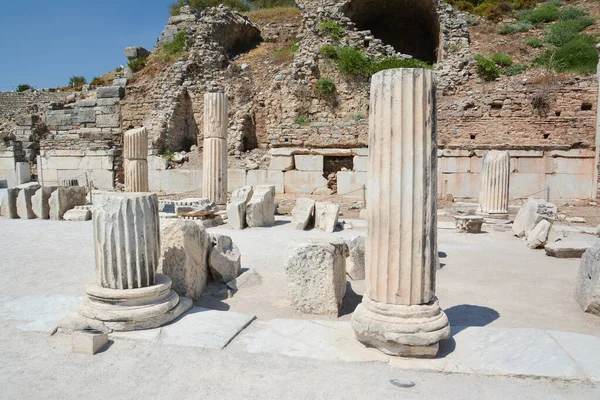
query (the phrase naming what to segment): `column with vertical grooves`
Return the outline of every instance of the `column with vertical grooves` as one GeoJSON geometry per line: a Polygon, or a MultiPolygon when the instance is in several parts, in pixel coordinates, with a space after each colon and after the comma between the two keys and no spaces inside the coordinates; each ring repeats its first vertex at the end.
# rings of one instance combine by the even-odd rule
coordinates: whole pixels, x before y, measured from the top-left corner
{"type": "Polygon", "coordinates": [[[202,177],[203,197],[207,198],[217,204],[226,204],[227,200],[227,143],[228,121],[228,101],[226,93],[205,93],[204,102],[204,127],[203,172],[202,177]]]}
{"type": "Polygon", "coordinates": [[[115,289],[134,289],[147,287],[153,285],[155,281],[155,272],[158,266],[160,247],[160,237],[158,207],[158,200],[155,194],[131,193],[114,193],[106,192],[95,196],[93,216],[93,221],[97,283],[104,288],[115,289]]]}
{"type": "Polygon", "coordinates": [[[485,153],[483,159],[482,174],[482,180],[479,201],[479,213],[493,217],[508,217],[509,190],[510,176],[510,155],[508,151],[500,151],[492,150],[485,153]]]}
{"type": "Polygon", "coordinates": [[[434,356],[437,352],[439,340],[449,336],[448,319],[439,306],[435,294],[435,275],[438,261],[436,228],[437,184],[436,105],[434,80],[432,71],[420,69],[397,69],[383,71],[373,76],[371,88],[369,143],[368,198],[366,256],[366,292],[352,319],[352,325],[359,340],[388,354],[410,356],[434,356]]]}
{"type": "Polygon", "coordinates": [[[124,134],[123,153],[124,158],[125,182],[125,192],[148,192],[149,190],[147,156],[148,158],[148,137],[146,128],[145,127],[134,129],[128,131],[124,134]]]}

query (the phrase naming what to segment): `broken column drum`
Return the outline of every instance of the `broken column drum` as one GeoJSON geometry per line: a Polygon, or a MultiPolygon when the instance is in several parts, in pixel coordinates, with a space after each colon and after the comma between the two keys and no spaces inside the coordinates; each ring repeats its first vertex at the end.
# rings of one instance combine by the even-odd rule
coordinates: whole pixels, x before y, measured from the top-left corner
{"type": "Polygon", "coordinates": [[[369,144],[368,195],[365,279],[366,288],[362,302],[353,314],[352,325],[358,340],[387,354],[398,356],[436,356],[440,340],[449,337],[450,333],[448,318],[439,306],[435,293],[435,276],[438,262],[436,222],[437,193],[436,174],[437,162],[436,103],[433,71],[420,69],[396,69],[378,72],[372,77],[369,128],[369,144]]]}
{"type": "Polygon", "coordinates": [[[479,206],[478,213],[494,218],[508,218],[509,189],[510,173],[510,155],[508,151],[500,151],[492,150],[486,152],[483,158],[481,192],[480,190],[479,206]]]}
{"type": "Polygon", "coordinates": [[[227,204],[227,143],[228,121],[228,101],[226,93],[205,93],[204,102],[204,122],[203,175],[202,177],[203,197],[207,198],[217,204],[227,204]]]}
{"type": "Polygon", "coordinates": [[[149,192],[148,171],[148,164],[147,160],[148,154],[148,137],[146,128],[141,128],[134,129],[127,131],[124,135],[124,144],[123,151],[125,163],[125,192],[149,192]]]}
{"type": "Polygon", "coordinates": [[[108,328],[121,331],[154,328],[172,320],[191,306],[191,300],[180,297],[171,289],[171,280],[168,276],[155,273],[159,263],[160,245],[160,234],[158,208],[158,200],[156,195],[145,193],[111,193],[107,192],[95,196],[93,219],[96,271],[96,281],[85,286],[87,297],[82,303],[79,311],[82,316],[91,320],[99,321],[108,328]]]}

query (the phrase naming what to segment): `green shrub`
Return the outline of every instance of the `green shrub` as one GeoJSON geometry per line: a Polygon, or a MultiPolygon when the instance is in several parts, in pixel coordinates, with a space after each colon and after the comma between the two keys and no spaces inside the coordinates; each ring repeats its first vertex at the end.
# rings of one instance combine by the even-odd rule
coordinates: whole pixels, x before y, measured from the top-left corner
{"type": "Polygon", "coordinates": [[[432,66],[420,60],[416,59],[403,59],[396,57],[384,57],[386,58],[379,59],[372,62],[371,73],[372,74],[383,70],[401,68],[417,68],[432,69],[432,66]]]}
{"type": "Polygon", "coordinates": [[[502,26],[499,30],[499,34],[505,35],[514,33],[519,32],[527,32],[534,28],[533,24],[529,22],[525,21],[521,21],[514,24],[507,24],[502,26]]]}
{"type": "Polygon", "coordinates": [[[321,78],[317,80],[316,85],[317,92],[319,96],[324,99],[331,100],[335,97],[335,92],[336,88],[335,84],[333,80],[328,78],[321,78]]]}
{"type": "Polygon", "coordinates": [[[335,46],[331,45],[323,45],[320,49],[320,54],[326,57],[334,60],[338,58],[338,50],[335,46]]]}
{"type": "Polygon", "coordinates": [[[336,22],[331,20],[326,20],[319,24],[317,28],[329,34],[332,38],[336,40],[340,40],[343,36],[345,32],[343,28],[336,22]]]}
{"type": "Polygon", "coordinates": [[[298,51],[299,47],[298,43],[284,49],[278,50],[273,53],[274,58],[279,62],[289,61],[289,60],[293,59],[293,57],[294,53],[298,51]]]}
{"type": "Polygon", "coordinates": [[[558,72],[592,73],[596,72],[598,61],[598,56],[595,47],[596,40],[592,37],[583,35],[579,35],[564,45],[555,49],[549,51],[546,57],[552,67],[558,72]]]}
{"type": "Polygon", "coordinates": [[[517,75],[527,70],[528,66],[524,64],[514,64],[512,65],[502,69],[502,74],[509,76],[512,76],[517,75]]]}
{"type": "Polygon", "coordinates": [[[175,59],[181,57],[183,54],[186,43],[186,31],[181,31],[176,34],[174,38],[171,42],[165,43],[161,46],[160,51],[163,58],[170,59],[175,59]]]}
{"type": "Polygon", "coordinates": [[[575,38],[579,33],[588,26],[594,24],[594,19],[590,17],[582,17],[584,18],[561,21],[555,23],[549,26],[547,33],[544,39],[547,43],[553,44],[557,46],[561,46],[575,38]]]}
{"type": "Polygon", "coordinates": [[[356,122],[365,121],[366,119],[366,118],[363,114],[357,113],[359,114],[352,114],[351,119],[356,122]]]}
{"type": "Polygon", "coordinates": [[[513,63],[512,57],[506,54],[500,53],[494,53],[490,58],[494,63],[502,67],[507,67],[512,65],[513,63]]]}
{"type": "Polygon", "coordinates": [[[479,75],[486,81],[492,81],[496,79],[500,76],[500,69],[495,62],[488,58],[487,58],[480,54],[476,54],[474,57],[477,63],[478,71],[479,75]]]}
{"type": "Polygon", "coordinates": [[[466,12],[473,12],[474,8],[474,4],[470,2],[465,0],[459,0],[457,1],[450,2],[450,3],[455,9],[466,12]]]}
{"type": "Polygon", "coordinates": [[[159,155],[163,158],[168,161],[171,161],[173,158],[175,154],[170,150],[168,149],[166,149],[159,155]]]}
{"type": "Polygon", "coordinates": [[[512,4],[512,5],[515,10],[530,9],[535,7],[540,1],[541,0],[514,0],[512,4]]]}
{"type": "Polygon", "coordinates": [[[504,18],[508,14],[512,13],[513,8],[511,3],[507,0],[487,0],[477,6],[473,11],[475,13],[485,17],[490,20],[497,22],[504,18]]]}
{"type": "Polygon", "coordinates": [[[138,72],[143,69],[146,65],[147,59],[146,57],[141,57],[136,59],[135,59],[128,62],[128,66],[131,70],[134,73],[138,72]]]}
{"type": "Polygon", "coordinates": [[[69,86],[74,87],[79,87],[87,83],[87,81],[85,77],[83,76],[71,76],[69,80],[69,86]]]}
{"type": "Polygon", "coordinates": [[[548,0],[547,3],[547,4],[558,7],[562,6],[563,2],[563,0],[548,0]]]}
{"type": "Polygon", "coordinates": [[[560,20],[573,20],[588,17],[588,13],[584,10],[576,7],[565,7],[560,10],[559,17],[560,20]]]}
{"type": "Polygon", "coordinates": [[[16,92],[23,92],[27,90],[33,89],[33,87],[27,84],[21,84],[17,86],[16,92]]]}
{"type": "Polygon", "coordinates": [[[303,126],[307,125],[309,122],[308,117],[304,115],[299,115],[294,118],[294,123],[299,124],[297,125],[303,126]]]}
{"type": "Polygon", "coordinates": [[[253,0],[249,2],[254,8],[259,9],[275,8],[282,7],[292,7],[296,6],[295,0],[253,0]]]}
{"type": "Polygon", "coordinates": [[[96,86],[103,86],[105,85],[105,81],[100,77],[94,77],[91,82],[91,85],[96,86]]]}
{"type": "Polygon", "coordinates": [[[534,48],[538,48],[543,47],[543,42],[541,39],[537,38],[528,38],[526,42],[527,45],[534,48]]]}
{"type": "Polygon", "coordinates": [[[371,62],[361,51],[353,47],[343,47],[338,49],[337,54],[337,64],[340,71],[346,75],[356,77],[369,77],[371,74],[371,62]]]}
{"type": "Polygon", "coordinates": [[[557,6],[549,3],[546,3],[532,10],[526,10],[518,12],[515,16],[517,20],[522,21],[526,21],[531,23],[536,24],[544,22],[546,23],[554,21],[559,18],[560,10],[557,6]]]}

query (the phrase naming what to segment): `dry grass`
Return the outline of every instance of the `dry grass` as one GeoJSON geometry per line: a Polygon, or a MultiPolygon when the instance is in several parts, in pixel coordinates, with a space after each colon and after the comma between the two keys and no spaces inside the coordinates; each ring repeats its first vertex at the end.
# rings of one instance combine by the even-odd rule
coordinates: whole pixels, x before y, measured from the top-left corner
{"type": "Polygon", "coordinates": [[[246,12],[242,13],[249,17],[251,21],[252,21],[260,25],[276,22],[286,22],[297,21],[301,16],[300,10],[296,7],[278,7],[280,8],[263,9],[246,12]]]}

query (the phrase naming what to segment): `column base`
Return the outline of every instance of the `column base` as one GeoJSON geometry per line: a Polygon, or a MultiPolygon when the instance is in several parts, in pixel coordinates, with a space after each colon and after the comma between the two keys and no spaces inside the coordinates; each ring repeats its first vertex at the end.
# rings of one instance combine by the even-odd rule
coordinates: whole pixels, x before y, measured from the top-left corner
{"type": "Polygon", "coordinates": [[[174,320],[193,306],[192,300],[184,297],[180,298],[171,288],[172,281],[168,276],[157,274],[155,280],[155,284],[149,287],[136,289],[118,290],[104,288],[94,283],[90,283],[86,287],[87,298],[82,301],[79,312],[64,319],[59,325],[60,329],[70,331],[90,327],[95,329],[119,331],[126,331],[156,328],[174,320]]]}
{"type": "Polygon", "coordinates": [[[376,348],[386,354],[394,356],[417,357],[435,357],[439,349],[439,341],[450,337],[450,330],[448,318],[439,306],[437,299],[427,304],[421,305],[394,305],[376,302],[365,297],[353,314],[351,324],[359,341],[368,346],[376,348]]]}
{"type": "Polygon", "coordinates": [[[479,211],[475,214],[482,217],[487,221],[490,220],[493,222],[500,220],[500,221],[507,220],[509,219],[509,215],[507,211],[507,213],[486,213],[479,211]]]}

